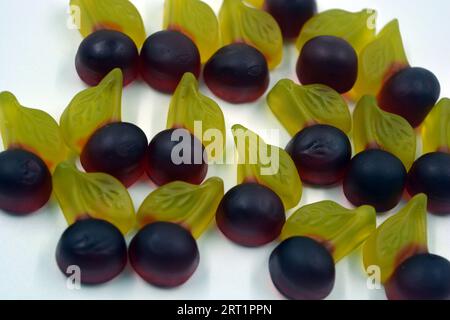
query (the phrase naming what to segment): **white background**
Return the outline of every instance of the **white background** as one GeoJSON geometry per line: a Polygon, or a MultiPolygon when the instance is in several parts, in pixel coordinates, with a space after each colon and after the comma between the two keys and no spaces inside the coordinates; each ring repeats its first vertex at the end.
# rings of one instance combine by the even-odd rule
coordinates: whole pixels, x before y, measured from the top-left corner
{"type": "MultiPolygon", "coordinates": [[[[236,246],[222,236],[213,226],[199,241],[201,263],[195,275],[182,287],[169,290],[158,289],[147,284],[127,268],[124,273],[110,283],[94,287],[84,287],[77,291],[67,289],[65,278],[56,266],[54,254],[57,241],[67,225],[55,201],[30,217],[20,218],[0,213],[0,298],[121,299],[282,299],[271,283],[267,266],[268,258],[275,244],[256,249],[248,249],[236,246]]],[[[81,37],[77,31],[66,28],[68,0],[0,0],[0,91],[8,90],[14,93],[23,105],[45,109],[57,119],[74,95],[85,87],[75,72],[74,59],[81,37]]],[[[443,0],[423,1],[413,0],[319,0],[319,9],[340,8],[354,11],[369,7],[379,11],[378,26],[380,27],[395,17],[399,18],[406,48],[411,64],[431,69],[441,81],[442,96],[450,96],[450,2],[443,0]]],[[[137,82],[125,89],[123,100],[123,120],[138,124],[151,139],[155,134],[164,129],[170,96],[157,93],[145,84],[137,82]]],[[[366,277],[362,269],[360,252],[358,251],[337,264],[336,288],[328,298],[335,299],[385,299],[384,290],[367,290],[366,277]]],[[[264,98],[256,103],[245,105],[232,105],[217,100],[223,109],[228,128],[235,123],[240,123],[256,131],[282,128],[268,109],[264,98]]],[[[440,218],[429,215],[429,250],[450,259],[450,217],[440,218]]],[[[163,6],[163,0],[134,0],[143,17],[148,35],[161,29],[163,6]]],[[[294,68],[298,53],[293,45],[287,45],[282,65],[271,74],[271,86],[284,77],[295,79],[294,68]]],[[[300,205],[327,199],[331,199],[348,206],[340,188],[317,190],[306,188],[300,205]]],[[[219,175],[225,180],[226,190],[235,184],[236,168],[232,166],[210,167],[209,175],[219,175]]],[[[131,192],[137,208],[151,190],[147,184],[133,186],[131,192]]],[[[289,140],[288,134],[282,129],[280,141],[268,141],[284,147],[289,140]]],[[[221,0],[207,1],[216,11],[220,7],[221,0]]],[[[203,84],[202,91],[211,95],[203,84]]],[[[378,219],[382,222],[389,214],[378,219]]]]}

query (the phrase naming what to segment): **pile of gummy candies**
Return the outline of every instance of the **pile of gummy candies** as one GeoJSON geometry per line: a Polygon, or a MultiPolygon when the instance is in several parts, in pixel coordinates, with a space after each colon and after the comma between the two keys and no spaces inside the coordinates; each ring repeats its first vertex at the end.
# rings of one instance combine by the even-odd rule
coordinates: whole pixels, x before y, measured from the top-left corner
{"type": "Polygon", "coordinates": [[[0,209],[13,214],[26,215],[45,206],[53,192],[69,225],[61,237],[56,250],[56,261],[63,274],[72,264],[80,267],[82,284],[99,284],[109,281],[122,272],[129,260],[134,270],[149,283],[161,287],[177,287],[189,279],[199,265],[199,252],[196,241],[215,218],[218,229],[230,240],[243,246],[256,247],[280,239],[280,243],[271,254],[268,267],[274,286],[285,296],[292,299],[324,299],[334,287],[336,263],[361,246],[364,267],[379,266],[388,299],[450,299],[450,262],[427,251],[427,211],[439,215],[450,215],[450,99],[440,99],[440,83],[430,71],[408,65],[397,19],[390,22],[378,33],[366,23],[374,17],[374,11],[349,12],[337,9],[317,13],[316,0],[224,0],[218,18],[206,3],[198,0],[165,0],[163,29],[146,38],[142,18],[129,0],[70,0],[81,9],[80,33],[84,36],[75,60],[77,74],[90,87],[75,96],[64,111],[58,123],[44,111],[23,107],[10,92],[0,93],[0,130],[6,150],[0,154],[0,209]],[[255,101],[266,93],[271,72],[283,59],[283,41],[295,41],[300,53],[296,70],[301,86],[288,79],[280,80],[267,94],[267,104],[280,123],[293,137],[285,150],[265,144],[257,134],[237,124],[231,128],[236,141],[239,131],[260,144],[247,144],[237,154],[243,158],[263,145],[279,153],[279,170],[269,175],[260,173],[264,163],[244,161],[237,166],[238,185],[225,194],[222,180],[216,176],[204,181],[208,170],[207,159],[174,163],[170,155],[180,141],[172,141],[175,131],[188,141],[190,150],[205,152],[211,159],[220,155],[209,153],[211,141],[203,141],[194,133],[194,121],[201,121],[204,128],[226,132],[222,110],[216,102],[200,93],[198,81],[203,64],[203,80],[217,98],[236,104],[255,101]],[[139,76],[157,91],[173,94],[167,119],[167,129],[156,135],[149,143],[143,131],[135,125],[121,121],[121,98],[123,86],[132,82],[139,76]],[[302,183],[324,187],[342,184],[345,196],[356,208],[347,209],[332,201],[323,201],[301,207],[286,220],[285,212],[297,206],[302,196],[302,183]],[[148,195],[136,213],[127,189],[145,174],[158,188],[148,195]],[[375,215],[393,209],[405,195],[410,199],[407,205],[377,228],[375,215]],[[420,130],[424,154],[416,160],[417,134],[420,130]],[[136,228],[137,232],[127,248],[124,236],[136,228]],[[347,104],[352,101],[357,103],[352,115],[347,104]],[[82,171],[76,165],[77,158],[81,161],[82,171]],[[352,142],[356,154],[352,159],[352,142]]]}

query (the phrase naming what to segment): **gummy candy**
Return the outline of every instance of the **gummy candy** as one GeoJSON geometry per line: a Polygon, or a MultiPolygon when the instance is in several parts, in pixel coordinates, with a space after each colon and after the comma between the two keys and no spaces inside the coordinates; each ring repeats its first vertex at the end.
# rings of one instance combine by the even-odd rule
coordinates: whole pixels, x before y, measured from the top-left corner
{"type": "Polygon", "coordinates": [[[439,102],[432,110],[426,119],[422,127],[423,153],[435,152],[436,151],[450,152],[450,99],[444,98],[439,101],[439,102]]]}
{"type": "Polygon", "coordinates": [[[349,139],[345,133],[335,127],[326,125],[315,125],[305,128],[295,135],[293,139],[287,144],[286,150],[292,158],[295,163],[302,181],[309,184],[327,186],[335,184],[341,181],[344,176],[351,159],[352,153],[352,147],[349,139]]]}
{"type": "Polygon", "coordinates": [[[166,29],[180,31],[192,39],[199,49],[201,57],[201,62],[204,63],[221,47],[221,40],[219,26],[217,18],[213,10],[205,2],[197,0],[165,0],[163,28],[166,29]]]}
{"type": "Polygon", "coordinates": [[[363,246],[363,257],[364,265],[366,270],[374,266],[380,268],[380,273],[382,284],[390,279],[395,270],[403,261],[416,254],[427,252],[427,197],[423,194],[419,194],[412,198],[405,207],[401,209],[398,213],[388,219],[372,233],[363,246]]]}
{"type": "Polygon", "coordinates": [[[114,30],[122,32],[129,36],[136,44],[138,48],[142,47],[146,37],[144,25],[141,17],[135,6],[128,0],[70,0],[72,17],[79,28],[79,30],[83,37],[89,36],[92,32],[103,29],[114,30]]]}
{"type": "Polygon", "coordinates": [[[309,20],[304,25],[297,40],[297,47],[300,51],[305,43],[318,36],[335,36],[343,39],[349,42],[358,53],[370,42],[375,38],[375,34],[376,12],[371,9],[366,9],[355,13],[337,9],[332,9],[320,13],[314,16],[309,20]]]}
{"type": "Polygon", "coordinates": [[[300,200],[302,195],[302,183],[298,174],[295,164],[287,152],[275,146],[267,145],[258,135],[246,128],[240,125],[234,125],[232,128],[234,138],[238,153],[238,171],[237,180],[238,184],[246,182],[256,182],[273,190],[281,199],[286,210],[288,210],[296,206],[300,200]],[[275,161],[263,161],[262,157],[266,151],[275,161]]]}
{"type": "Polygon", "coordinates": [[[350,132],[352,125],[351,115],[348,107],[342,96],[332,89],[326,86],[318,84],[312,85],[300,86],[288,79],[281,79],[269,93],[267,97],[267,102],[271,110],[281,123],[292,136],[296,135],[299,131],[308,126],[316,124],[327,124],[338,128],[347,134],[350,132]]]}
{"type": "Polygon", "coordinates": [[[360,246],[376,229],[376,213],[373,207],[369,206],[362,206],[353,210],[347,209],[332,201],[322,201],[304,206],[291,215],[284,227],[280,238],[285,239],[296,236],[303,236],[312,238],[325,246],[333,256],[336,263],[360,246]]]}
{"type": "Polygon", "coordinates": [[[404,261],[396,270],[389,282],[385,284],[386,293],[389,300],[450,300],[450,263],[446,258],[431,254],[418,254],[404,261]]]}
{"type": "Polygon", "coordinates": [[[255,183],[246,183],[236,186],[226,193],[221,202],[216,215],[216,222],[218,227],[226,237],[238,244],[249,247],[256,247],[264,245],[273,241],[279,236],[286,219],[284,207],[282,202],[278,195],[268,188],[255,183]]]}
{"type": "Polygon", "coordinates": [[[226,143],[225,139],[226,135],[224,115],[220,107],[215,101],[200,93],[198,81],[192,73],[185,73],[180,82],[171,100],[168,115],[167,124],[167,128],[184,128],[188,130],[200,140],[201,140],[208,154],[208,158],[212,161],[220,159],[223,154],[226,143]],[[223,140],[217,141],[213,139],[206,140],[208,132],[212,134],[214,129],[219,131],[223,140]],[[198,133],[196,127],[196,123],[202,126],[198,133]]]}
{"type": "Polygon", "coordinates": [[[440,85],[438,80],[434,74],[427,70],[422,68],[414,68],[408,67],[396,73],[385,82],[378,96],[379,105],[382,109],[399,115],[403,117],[414,127],[418,127],[424,120],[436,103],[440,95],[440,85]]]}
{"type": "Polygon", "coordinates": [[[224,194],[224,187],[223,182],[220,178],[214,177],[207,180],[201,185],[195,185],[180,181],[171,182],[153,191],[144,201],[138,210],[137,219],[138,224],[142,227],[155,221],[166,221],[180,224],[190,231],[195,238],[199,238],[207,228],[213,219],[220,202],[224,194]]]}
{"type": "Polygon", "coordinates": [[[361,50],[358,59],[358,78],[350,95],[356,102],[364,95],[371,95],[376,96],[379,92],[384,82],[394,73],[409,65],[407,57],[404,48],[399,26],[398,20],[395,19],[386,25],[376,37],[361,50]]]}
{"type": "Polygon", "coordinates": [[[161,287],[174,287],[179,286],[186,282],[192,275],[198,267],[200,258],[198,248],[195,240],[189,232],[177,224],[165,222],[156,222],[146,226],[138,232],[131,242],[129,248],[129,255],[130,263],[134,270],[146,281],[151,284],[161,287]]]}
{"type": "Polygon", "coordinates": [[[175,181],[182,181],[194,184],[200,184],[206,176],[208,169],[207,157],[205,149],[200,140],[185,129],[175,129],[165,130],[157,134],[151,141],[148,147],[146,163],[146,171],[148,176],[156,185],[160,186],[175,181]]]}
{"type": "Polygon", "coordinates": [[[269,84],[269,72],[267,63],[263,55],[256,49],[244,43],[234,43],[226,46],[218,50],[205,65],[204,72],[204,79],[206,84],[215,95],[224,100],[233,103],[242,103],[253,102],[263,95],[269,84]]]}
{"type": "Polygon", "coordinates": [[[56,165],[67,158],[67,149],[60,129],[57,123],[50,115],[43,111],[37,109],[33,109],[21,106],[14,95],[9,92],[2,92],[0,95],[0,129],[3,142],[5,149],[18,148],[32,152],[41,158],[52,172],[56,165]]]}
{"type": "Polygon", "coordinates": [[[305,43],[301,50],[296,69],[297,75],[300,81],[303,85],[314,84],[322,84],[330,87],[342,94],[350,91],[356,82],[358,66],[358,58],[356,53],[352,46],[344,39],[332,36],[318,36],[305,43]]]}
{"type": "Polygon", "coordinates": [[[352,159],[343,182],[343,188],[345,196],[354,206],[371,205],[379,212],[385,212],[395,207],[400,201],[405,187],[407,176],[407,172],[401,161],[396,157],[390,153],[382,150],[372,149],[361,152],[352,159]]]}
{"type": "Polygon", "coordinates": [[[189,72],[198,78],[201,70],[201,65],[200,54],[194,42],[182,33],[175,31],[168,30],[158,32],[150,36],[144,43],[140,56],[140,66],[142,77],[151,87],[162,92],[173,93],[185,73],[189,72]]]}
{"type": "Polygon", "coordinates": [[[357,104],[353,114],[353,138],[356,154],[368,148],[380,148],[393,154],[401,160],[406,168],[409,169],[414,161],[416,154],[416,134],[414,130],[406,120],[400,116],[383,111],[378,106],[375,97],[371,96],[363,96],[357,104]]]}
{"type": "Polygon", "coordinates": [[[227,45],[238,42],[242,42],[255,47],[266,57],[269,68],[273,69],[280,64],[283,54],[283,40],[281,31],[275,19],[267,12],[247,6],[240,0],[224,0],[219,13],[219,18],[223,44],[227,45]]]}
{"type": "Polygon", "coordinates": [[[126,35],[120,32],[109,30],[99,30],[86,37],[81,43],[76,56],[76,69],[80,78],[87,84],[91,86],[95,86],[111,71],[116,68],[120,68],[124,76],[124,86],[130,83],[138,76],[139,56],[138,49],[133,41],[126,35]]]}
{"type": "Polygon", "coordinates": [[[84,284],[100,284],[111,280],[120,274],[127,264],[127,249],[125,239],[119,230],[113,225],[104,220],[90,219],[86,219],[77,221],[66,229],[59,240],[56,251],[56,259],[58,266],[63,274],[69,277],[73,275],[75,266],[79,267],[80,282],[84,284]]]}
{"type": "Polygon", "coordinates": [[[116,226],[124,235],[135,226],[135,213],[133,204],[130,196],[127,190],[120,181],[109,175],[104,173],[85,173],[78,170],[74,163],[67,161],[59,164],[56,169],[53,175],[53,186],[58,202],[69,225],[73,224],[79,219],[86,217],[105,220],[116,226]]]}
{"type": "Polygon", "coordinates": [[[333,289],[335,281],[335,267],[333,259],[329,252],[319,243],[307,237],[292,237],[283,241],[272,253],[269,260],[269,269],[272,281],[279,292],[288,298],[299,300],[317,300],[326,298],[333,289]]]}
{"type": "Polygon", "coordinates": [[[428,210],[433,213],[437,214],[446,215],[450,215],[450,153],[434,152],[432,153],[428,153],[419,158],[413,165],[408,175],[407,186],[407,190],[410,195],[413,196],[419,193],[425,193],[428,197],[428,210]]]}

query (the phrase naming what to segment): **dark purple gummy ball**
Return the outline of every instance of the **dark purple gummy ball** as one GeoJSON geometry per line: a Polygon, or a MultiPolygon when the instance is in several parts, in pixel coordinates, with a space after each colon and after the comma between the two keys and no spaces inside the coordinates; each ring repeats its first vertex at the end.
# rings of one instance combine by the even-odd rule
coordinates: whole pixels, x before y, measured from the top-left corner
{"type": "Polygon", "coordinates": [[[206,176],[208,169],[208,165],[204,156],[205,152],[204,147],[200,141],[188,131],[184,129],[168,129],[157,134],[150,143],[148,148],[146,166],[147,175],[156,185],[163,185],[175,181],[182,181],[194,184],[200,184],[206,176]]]}
{"type": "Polygon", "coordinates": [[[441,215],[450,215],[450,154],[441,152],[435,152],[426,154],[416,160],[409,172],[407,184],[407,190],[410,195],[413,196],[420,193],[426,194],[428,198],[428,210],[433,213],[441,215]]]}
{"type": "Polygon", "coordinates": [[[62,235],[58,243],[56,251],[56,261],[61,271],[67,276],[71,276],[69,267],[75,266],[80,267],[81,283],[88,284],[100,284],[111,280],[121,273],[125,267],[127,262],[127,249],[125,240],[119,229],[107,221],[87,218],[89,219],[80,220],[68,227],[62,235]]]}
{"type": "Polygon", "coordinates": [[[286,150],[290,155],[296,165],[302,181],[314,185],[319,185],[324,186],[336,184],[342,180],[344,176],[351,159],[352,153],[352,149],[350,141],[346,134],[339,129],[328,125],[316,125],[306,128],[299,132],[289,143],[286,150]]]}
{"type": "Polygon", "coordinates": [[[253,102],[263,95],[269,84],[269,72],[267,62],[263,54],[255,48],[243,43],[234,43],[226,46],[218,50],[210,59],[206,64],[204,70],[204,79],[206,84],[215,95],[224,100],[233,103],[242,103],[253,102]]]}
{"type": "Polygon", "coordinates": [[[28,214],[38,210],[48,202],[52,192],[52,179],[48,168],[42,159],[33,153],[20,149],[10,149],[0,153],[0,209],[13,214],[22,215],[28,214]]]}
{"type": "Polygon", "coordinates": [[[148,143],[145,133],[140,128],[133,124],[122,122],[117,122],[106,125],[98,130],[92,135],[83,149],[80,159],[84,169],[88,172],[103,172],[112,175],[122,182],[127,188],[138,180],[143,174],[145,170],[145,159],[148,143]]]}
{"type": "Polygon", "coordinates": [[[333,289],[335,280],[335,267],[333,258],[324,246],[309,238],[305,237],[293,237],[285,240],[275,248],[270,257],[269,262],[269,269],[272,281],[280,293],[290,299],[301,300],[318,300],[326,298],[333,289]]]}
{"type": "Polygon", "coordinates": [[[450,263],[446,258],[431,254],[420,254],[411,257],[403,262],[396,270],[392,277],[385,285],[385,290],[389,300],[450,300],[450,263]]]}
{"type": "Polygon", "coordinates": [[[94,32],[85,38],[81,43],[76,56],[76,69],[80,78],[87,84],[91,86],[97,85],[109,72],[116,68],[120,68],[123,74],[123,78],[124,86],[132,82],[137,77],[139,69],[139,55],[138,50],[133,40],[123,33],[111,30],[100,30],[94,32]]]}
{"type": "Polygon", "coordinates": [[[440,85],[438,80],[434,74],[426,69],[414,67],[408,67],[398,72],[388,79],[382,88],[378,96],[378,100],[380,107],[386,111],[400,115],[404,118],[414,127],[418,127],[424,120],[438,100],[440,95],[440,85]]]}
{"type": "Polygon", "coordinates": [[[316,84],[322,84],[330,87],[342,94],[351,90],[356,82],[358,71],[358,58],[356,53],[352,46],[344,39],[332,36],[318,36],[306,42],[302,49],[298,60],[296,69],[298,78],[303,85],[316,84]]]}
{"type": "Polygon", "coordinates": [[[281,29],[284,38],[291,39],[298,37],[303,26],[307,21],[317,13],[317,5],[315,0],[265,0],[264,6],[266,11],[267,11],[274,17],[281,29]]]}
{"type": "Polygon", "coordinates": [[[277,238],[280,234],[285,221],[285,212],[283,204],[279,196],[267,187],[253,183],[247,183],[236,186],[226,193],[221,202],[217,211],[216,216],[217,226],[227,238],[236,243],[245,246],[252,247],[261,246],[271,242],[277,238]]]}
{"type": "Polygon", "coordinates": [[[129,248],[129,256],[130,262],[135,271],[146,281],[151,284],[162,287],[175,287],[183,284],[190,278],[198,267],[200,258],[196,241],[189,232],[178,224],[163,222],[157,222],[148,225],[141,229],[131,242],[129,248]]]}
{"type": "Polygon", "coordinates": [[[400,160],[392,154],[381,150],[373,149],[364,151],[356,155],[352,160],[344,180],[343,187],[345,195],[350,202],[355,206],[370,205],[374,207],[377,212],[385,212],[395,207],[401,199],[404,189],[406,183],[407,175],[406,169],[400,160]]]}
{"type": "Polygon", "coordinates": [[[201,70],[201,63],[199,50],[193,41],[188,37],[178,31],[165,30],[156,33],[148,37],[143,46],[140,56],[140,69],[142,77],[150,86],[159,91],[167,93],[173,93],[177,87],[181,79],[185,73],[189,72],[193,74],[198,78],[201,70]]]}

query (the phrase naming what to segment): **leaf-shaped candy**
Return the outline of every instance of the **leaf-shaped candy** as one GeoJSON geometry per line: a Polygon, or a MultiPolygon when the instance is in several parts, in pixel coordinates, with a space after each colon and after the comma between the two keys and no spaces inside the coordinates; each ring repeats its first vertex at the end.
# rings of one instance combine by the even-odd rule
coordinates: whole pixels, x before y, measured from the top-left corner
{"type": "Polygon", "coordinates": [[[370,43],[360,52],[358,62],[358,77],[353,89],[349,94],[354,100],[358,100],[363,95],[368,94],[377,96],[385,80],[393,73],[404,67],[408,66],[408,62],[404,48],[399,26],[398,20],[393,20],[383,28],[383,29],[377,36],[375,40],[370,43]]]}
{"type": "Polygon", "coordinates": [[[224,0],[219,13],[219,19],[223,43],[226,45],[237,42],[243,42],[255,47],[266,57],[269,68],[273,69],[281,62],[283,54],[283,40],[281,31],[275,19],[268,13],[262,10],[250,7],[246,5],[240,0],[224,0]]]}
{"type": "Polygon", "coordinates": [[[222,111],[217,103],[213,100],[203,95],[199,91],[198,81],[192,73],[185,73],[174,94],[171,101],[168,115],[167,128],[184,127],[193,134],[203,143],[208,153],[208,159],[212,160],[217,159],[222,155],[226,144],[225,139],[226,135],[224,117],[222,111]],[[222,141],[215,141],[219,136],[222,137],[222,141]],[[211,138],[211,141],[204,141],[205,138],[211,138]],[[212,131],[217,129],[217,132],[212,131]]]}
{"type": "Polygon", "coordinates": [[[265,0],[244,0],[248,3],[252,5],[257,8],[262,8],[264,5],[265,0]]]}
{"type": "Polygon", "coordinates": [[[133,203],[127,190],[120,181],[107,174],[101,173],[88,173],[80,172],[73,163],[67,161],[58,165],[53,176],[53,185],[56,196],[65,217],[69,224],[73,224],[78,219],[87,216],[98,219],[103,219],[115,225],[124,234],[134,227],[136,219],[133,203]]]}
{"type": "Polygon", "coordinates": [[[136,44],[138,48],[141,48],[146,38],[146,35],[143,21],[136,7],[128,0],[70,0],[71,12],[74,21],[83,37],[87,37],[91,33],[100,29],[110,29],[122,32],[128,35],[136,44]]]}
{"type": "Polygon", "coordinates": [[[163,28],[168,29],[177,30],[185,34],[195,42],[200,52],[201,58],[201,62],[204,63],[219,49],[221,43],[220,36],[219,26],[217,18],[213,10],[205,2],[198,0],[165,0],[164,15],[163,28]]]}
{"type": "Polygon", "coordinates": [[[450,152],[450,99],[446,98],[442,98],[438,103],[432,110],[426,119],[422,127],[423,149],[423,153],[428,153],[438,151],[450,152]]]}
{"type": "Polygon", "coordinates": [[[60,124],[64,139],[69,147],[79,155],[90,136],[99,128],[109,123],[115,122],[119,122],[121,118],[122,78],[122,73],[120,69],[114,69],[95,87],[89,88],[77,94],[72,100],[61,116],[60,120],[60,124]]]}
{"type": "Polygon", "coordinates": [[[354,48],[358,52],[374,39],[375,35],[376,11],[370,9],[366,9],[359,12],[350,12],[338,9],[327,10],[312,17],[303,27],[297,41],[297,48],[300,50],[306,42],[318,36],[334,36],[342,38],[348,41],[354,48]]]}
{"type": "Polygon", "coordinates": [[[167,184],[153,191],[144,201],[138,211],[137,219],[140,226],[143,226],[154,221],[166,221],[181,224],[191,231],[195,238],[199,238],[213,219],[220,202],[224,194],[224,188],[223,181],[219,178],[214,177],[207,180],[200,186],[178,181],[167,184]]]}
{"type": "Polygon", "coordinates": [[[286,239],[295,236],[308,236],[324,244],[331,252],[336,262],[345,257],[364,242],[372,233],[376,228],[376,213],[374,208],[370,206],[362,206],[353,210],[347,209],[332,201],[324,201],[304,206],[295,212],[287,221],[282,232],[282,239],[286,239]]]}
{"type": "Polygon", "coordinates": [[[373,96],[363,96],[358,103],[354,111],[353,118],[353,137],[356,154],[368,148],[380,148],[393,154],[399,158],[403,163],[408,171],[415,159],[416,151],[416,135],[414,130],[408,122],[400,116],[383,111],[378,107],[376,98],[373,96]]]}
{"type": "Polygon", "coordinates": [[[51,172],[57,164],[67,158],[68,151],[61,133],[61,131],[56,121],[48,114],[42,110],[28,108],[21,105],[13,94],[9,92],[0,92],[0,130],[3,142],[5,148],[21,148],[34,153],[44,160],[51,172]]]}
{"type": "Polygon", "coordinates": [[[318,84],[302,86],[297,85],[292,80],[284,79],[279,81],[269,93],[267,97],[267,103],[274,114],[289,133],[293,136],[305,127],[309,125],[318,124],[326,124],[334,126],[347,133],[351,131],[351,115],[347,104],[340,94],[327,86],[318,84]]]}
{"type": "Polygon", "coordinates": [[[250,130],[240,125],[234,125],[232,128],[234,139],[238,154],[238,183],[251,182],[257,182],[273,190],[281,198],[286,210],[290,209],[296,206],[301,199],[302,191],[302,183],[295,165],[292,159],[286,151],[278,147],[266,144],[259,136],[250,130]]]}
{"type": "Polygon", "coordinates": [[[408,258],[419,253],[427,252],[427,197],[423,194],[418,194],[399,212],[385,221],[368,239],[365,243],[363,249],[363,259],[366,270],[371,266],[375,266],[380,268],[381,281],[384,283],[390,278],[398,265],[408,258]]]}

